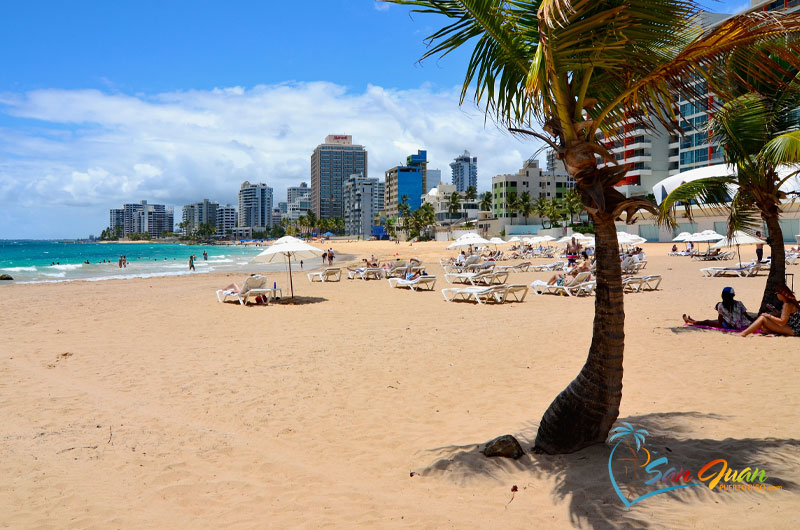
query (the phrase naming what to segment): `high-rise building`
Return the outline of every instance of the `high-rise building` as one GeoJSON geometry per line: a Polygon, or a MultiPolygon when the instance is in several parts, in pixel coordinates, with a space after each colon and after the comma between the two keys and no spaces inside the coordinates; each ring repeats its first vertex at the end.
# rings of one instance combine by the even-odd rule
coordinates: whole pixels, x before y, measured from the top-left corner
{"type": "Polygon", "coordinates": [[[368,167],[367,152],[363,145],[353,145],[351,135],[328,135],[324,143],[317,146],[311,156],[311,208],[318,218],[331,218],[343,216],[343,203],[342,199],[343,183],[348,176],[355,173],[361,173],[368,176],[368,167]]]}
{"type": "Polygon", "coordinates": [[[453,193],[457,193],[455,185],[440,182],[438,185],[430,189],[423,197],[423,204],[430,204],[433,206],[437,222],[442,223],[452,224],[467,220],[474,220],[478,218],[479,204],[479,198],[467,202],[460,193],[460,204],[459,211],[454,213],[450,213],[450,201],[453,193]]]}
{"type": "Polygon", "coordinates": [[[117,226],[124,228],[124,209],[110,209],[110,221],[109,226],[113,232],[117,226]]]}
{"type": "Polygon", "coordinates": [[[418,150],[418,154],[407,156],[407,166],[397,166],[385,172],[385,192],[386,196],[385,205],[386,216],[395,217],[399,215],[399,206],[405,198],[412,212],[421,206],[423,191],[426,187],[427,163],[427,154],[425,150],[418,150]]]}
{"type": "Polygon", "coordinates": [[[367,239],[372,233],[373,220],[378,213],[383,210],[384,183],[379,183],[378,179],[364,177],[360,172],[349,176],[346,180],[343,189],[343,204],[345,228],[345,232],[350,235],[357,235],[367,239]]]}
{"type": "Polygon", "coordinates": [[[302,216],[306,215],[311,208],[311,201],[310,196],[302,196],[298,197],[287,205],[287,216],[290,221],[297,221],[302,216]]]}
{"type": "Polygon", "coordinates": [[[236,226],[237,217],[236,214],[236,208],[229,204],[228,205],[216,207],[216,234],[219,236],[227,236],[236,226]]]}
{"type": "Polygon", "coordinates": [[[277,207],[280,210],[281,214],[285,216],[288,212],[288,202],[284,201],[280,201],[282,202],[278,202],[277,207]]]}
{"type": "Polygon", "coordinates": [[[273,192],[272,188],[263,183],[255,184],[246,181],[243,182],[239,191],[238,218],[238,226],[264,230],[271,228],[272,224],[273,192]]]}
{"type": "Polygon", "coordinates": [[[469,152],[466,149],[463,154],[457,157],[450,163],[451,173],[451,184],[456,185],[456,191],[461,193],[465,192],[468,187],[472,186],[477,188],[477,157],[471,157],[469,152]]]}
{"type": "Polygon", "coordinates": [[[425,192],[426,194],[433,188],[438,186],[441,181],[441,169],[427,169],[425,192]]]}
{"type": "Polygon", "coordinates": [[[174,217],[173,209],[161,204],[149,204],[144,200],[139,203],[124,204],[122,209],[110,209],[110,219],[113,228],[117,226],[122,226],[122,235],[126,237],[136,233],[147,233],[153,238],[159,238],[165,232],[172,232],[174,228],[174,217]]]}
{"type": "Polygon", "coordinates": [[[280,208],[278,207],[273,207],[271,216],[272,218],[272,226],[279,226],[283,215],[280,208]]]}
{"type": "Polygon", "coordinates": [[[292,187],[287,187],[287,204],[292,202],[301,197],[309,197],[311,192],[311,191],[306,182],[302,182],[300,186],[292,187]]]}
{"type": "Polygon", "coordinates": [[[204,199],[203,201],[186,205],[182,208],[182,221],[188,224],[185,229],[187,234],[191,234],[196,231],[200,224],[209,224],[216,227],[217,214],[218,203],[204,199]]]}

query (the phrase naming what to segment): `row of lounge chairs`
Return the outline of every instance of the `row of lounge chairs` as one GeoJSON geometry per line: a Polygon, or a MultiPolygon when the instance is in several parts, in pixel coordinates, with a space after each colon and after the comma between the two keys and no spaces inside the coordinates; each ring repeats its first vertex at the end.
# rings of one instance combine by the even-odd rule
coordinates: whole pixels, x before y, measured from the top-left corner
{"type": "Polygon", "coordinates": [[[496,272],[490,269],[487,269],[476,272],[450,273],[445,273],[445,280],[449,283],[469,283],[473,285],[477,285],[481,284],[486,285],[505,284],[510,273],[503,271],[496,272]]]}
{"type": "Polygon", "coordinates": [[[465,300],[473,300],[479,304],[484,304],[488,302],[493,301],[501,304],[512,299],[519,302],[524,301],[528,291],[528,287],[523,284],[514,284],[510,285],[476,286],[442,289],[442,294],[446,302],[451,302],[458,299],[465,300]]]}

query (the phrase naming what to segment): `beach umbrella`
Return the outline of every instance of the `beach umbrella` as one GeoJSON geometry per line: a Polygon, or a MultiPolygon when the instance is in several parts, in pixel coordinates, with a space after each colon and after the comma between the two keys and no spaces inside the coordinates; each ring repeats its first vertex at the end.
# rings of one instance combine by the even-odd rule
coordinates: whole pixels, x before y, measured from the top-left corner
{"type": "Polygon", "coordinates": [[[712,230],[706,230],[699,233],[695,233],[684,240],[687,242],[705,242],[709,244],[709,251],[712,240],[714,242],[721,240],[725,237],[723,235],[719,234],[712,230]]]}
{"type": "Polygon", "coordinates": [[[489,244],[489,241],[483,238],[476,233],[470,232],[463,235],[457,239],[446,248],[453,249],[465,247],[481,245],[485,245],[489,244]]]}
{"type": "Polygon", "coordinates": [[[291,295],[293,299],[293,285],[291,265],[291,259],[294,257],[296,261],[321,256],[325,251],[312,246],[292,236],[284,236],[278,240],[251,260],[251,262],[257,263],[262,262],[266,263],[280,261],[287,261],[289,271],[291,295]]]}
{"type": "Polygon", "coordinates": [[[502,238],[496,237],[492,237],[489,241],[490,244],[494,244],[495,246],[500,245],[506,244],[506,240],[505,242],[502,238]]]}
{"type": "Polygon", "coordinates": [[[737,255],[739,256],[739,260],[741,263],[741,257],[739,249],[740,245],[744,245],[763,244],[765,241],[755,236],[753,236],[742,231],[735,231],[731,237],[724,238],[710,247],[713,248],[722,248],[736,246],[737,255]]]}
{"type": "Polygon", "coordinates": [[[508,243],[514,243],[519,242],[522,240],[517,236],[512,236],[508,241],[508,243]]]}
{"type": "Polygon", "coordinates": [[[688,232],[682,232],[676,236],[672,241],[677,242],[684,242],[689,236],[690,238],[692,234],[688,232]]]}

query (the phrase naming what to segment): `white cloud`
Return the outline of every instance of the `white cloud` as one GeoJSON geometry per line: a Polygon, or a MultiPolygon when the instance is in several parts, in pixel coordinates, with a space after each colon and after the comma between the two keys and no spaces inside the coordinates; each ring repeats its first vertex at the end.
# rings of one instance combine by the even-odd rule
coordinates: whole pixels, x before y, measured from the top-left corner
{"type": "Polygon", "coordinates": [[[374,4],[374,8],[378,11],[386,11],[390,8],[390,4],[376,0],[375,0],[374,4]]]}
{"type": "MultiPolygon", "coordinates": [[[[439,91],[426,87],[404,91],[369,85],[363,92],[348,91],[345,87],[325,82],[280,84],[247,89],[240,87],[134,96],[90,90],[40,90],[22,94],[0,95],[0,112],[13,116],[14,128],[0,128],[0,206],[19,208],[36,216],[46,215],[48,207],[73,207],[77,216],[72,226],[78,233],[38,234],[42,237],[63,236],[99,232],[107,223],[107,209],[142,199],[178,206],[205,198],[234,203],[239,186],[245,180],[265,182],[274,188],[276,200],[285,198],[285,188],[310,179],[310,154],[328,133],[352,134],[354,142],[365,145],[369,154],[369,175],[382,178],[385,170],[404,162],[407,155],[419,149],[428,149],[429,167],[441,169],[443,178],[449,179],[449,162],[466,148],[478,158],[479,190],[488,189],[492,174],[516,172],[523,161],[541,146],[500,131],[473,107],[458,108],[458,89],[439,91]]],[[[19,237],[12,227],[0,225],[0,237],[19,237]]],[[[58,224],[65,231],[71,225],[58,224]]]]}

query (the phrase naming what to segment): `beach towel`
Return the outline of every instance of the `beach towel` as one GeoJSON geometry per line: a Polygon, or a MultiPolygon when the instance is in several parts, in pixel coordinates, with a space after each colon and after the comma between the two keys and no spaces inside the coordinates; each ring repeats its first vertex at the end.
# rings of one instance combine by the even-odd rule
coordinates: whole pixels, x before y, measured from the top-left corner
{"type": "MultiPolygon", "coordinates": [[[[729,333],[740,333],[744,330],[738,330],[721,327],[715,326],[707,326],[695,324],[685,323],[683,327],[693,327],[701,329],[713,330],[718,331],[729,333]]],[[[754,332],[757,334],[761,334],[762,333],[761,329],[754,332]]]]}

